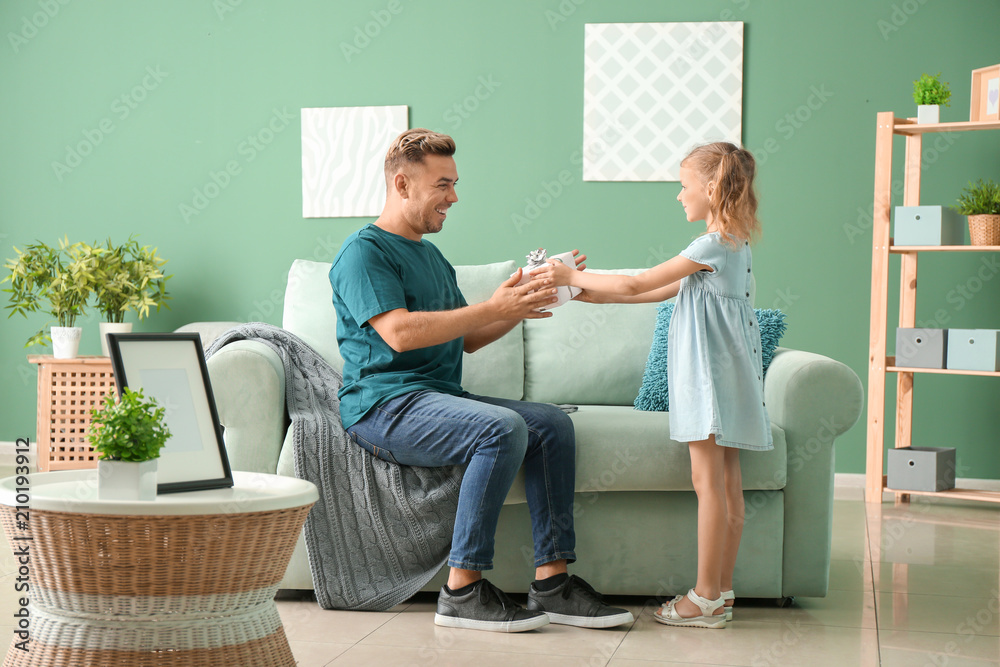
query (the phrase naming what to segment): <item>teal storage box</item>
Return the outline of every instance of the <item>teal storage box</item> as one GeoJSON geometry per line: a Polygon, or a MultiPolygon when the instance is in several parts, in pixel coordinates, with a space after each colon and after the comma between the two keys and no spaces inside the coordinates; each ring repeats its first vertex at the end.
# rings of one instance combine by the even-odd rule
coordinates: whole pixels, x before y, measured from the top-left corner
{"type": "Polygon", "coordinates": [[[951,329],[948,334],[947,357],[947,368],[958,370],[987,371],[1000,371],[1000,331],[989,329],[951,329]]]}
{"type": "Polygon", "coordinates": [[[901,448],[889,449],[887,453],[887,487],[894,490],[928,491],[934,492],[955,488],[956,452],[955,448],[937,447],[907,447],[901,448]]]}
{"type": "Polygon", "coordinates": [[[966,218],[949,207],[935,206],[896,206],[895,211],[894,246],[922,246],[965,245],[965,236],[966,218]]]}
{"type": "Polygon", "coordinates": [[[908,328],[896,328],[896,357],[895,366],[902,367],[938,369],[945,369],[948,330],[944,329],[908,328]]]}

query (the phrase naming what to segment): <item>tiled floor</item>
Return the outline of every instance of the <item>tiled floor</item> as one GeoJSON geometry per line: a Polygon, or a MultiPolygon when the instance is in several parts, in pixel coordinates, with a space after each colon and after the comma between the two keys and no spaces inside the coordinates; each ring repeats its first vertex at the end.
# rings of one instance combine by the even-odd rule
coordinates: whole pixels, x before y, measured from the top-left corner
{"type": "MultiPolygon", "coordinates": [[[[653,603],[642,598],[615,598],[610,601],[632,610],[637,619],[629,628],[590,630],[550,625],[536,631],[511,635],[440,628],[433,624],[434,596],[423,594],[384,613],[323,611],[311,601],[280,600],[278,606],[296,659],[302,667],[391,664],[442,667],[449,665],[514,665],[638,667],[652,665],[834,665],[942,667],[1000,665],[1000,505],[919,500],[897,507],[891,502],[865,506],[860,488],[837,488],[834,514],[831,589],[826,598],[797,598],[794,607],[782,609],[767,601],[742,601],[733,624],[721,631],[667,628],[652,621],[653,603]]],[[[10,619],[15,607],[13,561],[5,546],[0,561],[0,619],[10,619]]],[[[0,636],[9,637],[12,627],[0,625],[0,636]]]]}

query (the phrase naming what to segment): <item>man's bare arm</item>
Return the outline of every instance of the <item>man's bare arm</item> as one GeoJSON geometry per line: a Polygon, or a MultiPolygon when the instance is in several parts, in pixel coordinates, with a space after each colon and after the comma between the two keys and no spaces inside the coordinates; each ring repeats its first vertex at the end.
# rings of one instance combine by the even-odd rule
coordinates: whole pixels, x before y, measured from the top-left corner
{"type": "Polygon", "coordinates": [[[403,308],[387,311],[371,318],[368,322],[389,346],[399,352],[442,344],[460,337],[470,336],[471,340],[465,343],[465,350],[472,351],[495,340],[511,329],[522,319],[551,317],[551,313],[537,311],[556,301],[555,290],[547,280],[534,280],[524,285],[515,286],[522,276],[519,269],[513,276],[502,284],[487,301],[448,311],[409,311],[403,308]]]}

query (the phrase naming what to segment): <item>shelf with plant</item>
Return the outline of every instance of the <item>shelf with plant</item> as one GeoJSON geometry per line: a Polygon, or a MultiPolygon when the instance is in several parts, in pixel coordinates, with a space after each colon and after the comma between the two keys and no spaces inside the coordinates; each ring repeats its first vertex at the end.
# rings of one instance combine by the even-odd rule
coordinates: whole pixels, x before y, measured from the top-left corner
{"type": "Polygon", "coordinates": [[[981,179],[975,184],[970,182],[960,195],[954,208],[959,214],[968,216],[971,245],[976,246],[995,246],[1000,245],[1000,185],[990,180],[981,179]]]}
{"type": "Polygon", "coordinates": [[[939,123],[939,116],[940,106],[950,106],[951,91],[948,83],[941,80],[941,74],[931,75],[924,73],[919,78],[913,82],[913,98],[918,106],[918,123],[927,124],[939,123]]]}

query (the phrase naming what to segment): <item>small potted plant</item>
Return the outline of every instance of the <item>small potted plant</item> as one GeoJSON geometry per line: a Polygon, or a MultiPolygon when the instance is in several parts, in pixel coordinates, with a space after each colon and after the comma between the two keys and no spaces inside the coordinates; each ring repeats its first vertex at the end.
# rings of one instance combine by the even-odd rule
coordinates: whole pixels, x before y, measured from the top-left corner
{"type": "Polygon", "coordinates": [[[61,359],[76,358],[82,330],[75,325],[78,317],[85,315],[85,306],[95,286],[97,257],[92,247],[82,243],[70,244],[65,237],[60,241],[58,250],[40,242],[26,246],[24,252],[15,247],[17,258],[6,260],[5,267],[11,272],[2,282],[11,282],[11,287],[3,289],[10,294],[9,318],[18,313],[27,318],[28,313],[44,310],[58,322],[51,327],[51,337],[44,327],[29,338],[25,347],[52,342],[54,356],[61,359]]]}
{"type": "Polygon", "coordinates": [[[918,124],[936,123],[940,122],[940,105],[950,106],[951,92],[948,83],[940,80],[941,73],[933,76],[923,73],[920,78],[914,81],[913,97],[918,107],[918,113],[917,120],[918,124]]]}
{"type": "Polygon", "coordinates": [[[141,389],[137,393],[126,387],[117,402],[112,391],[105,396],[100,410],[91,408],[91,424],[88,438],[94,450],[100,454],[98,465],[98,499],[127,500],[155,500],[157,487],[156,476],[157,463],[160,451],[172,434],[165,424],[165,408],[159,407],[152,397],[146,398],[141,389]]]}
{"type": "Polygon", "coordinates": [[[954,207],[960,214],[968,216],[971,244],[978,246],[1000,246],[1000,185],[990,180],[980,180],[975,184],[969,183],[958,198],[958,205],[954,207]]]}
{"type": "Polygon", "coordinates": [[[161,268],[167,261],[157,256],[157,250],[148,246],[140,246],[133,236],[124,245],[114,246],[109,238],[104,246],[96,249],[98,253],[98,281],[95,291],[97,309],[102,313],[105,321],[100,324],[100,337],[104,356],[108,356],[108,351],[106,334],[110,332],[131,332],[132,323],[123,321],[128,311],[135,312],[139,321],[148,316],[150,308],[155,306],[157,311],[169,299],[165,286],[168,276],[164,275],[161,268]]]}

